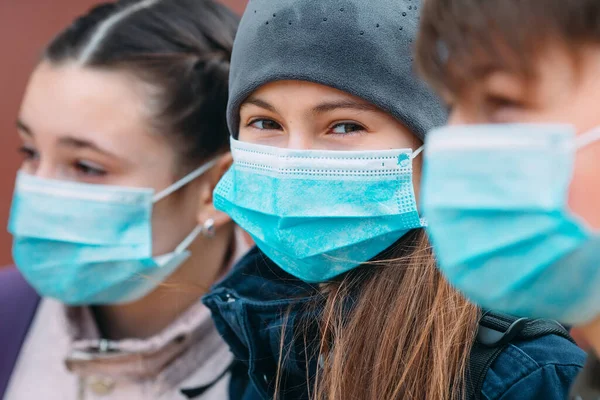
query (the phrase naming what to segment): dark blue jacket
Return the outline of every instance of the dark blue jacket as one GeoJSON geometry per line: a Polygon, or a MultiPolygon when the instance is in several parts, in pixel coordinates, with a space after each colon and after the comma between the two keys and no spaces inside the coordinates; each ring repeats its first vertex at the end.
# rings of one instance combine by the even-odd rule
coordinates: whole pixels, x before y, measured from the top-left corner
{"type": "MultiPolygon", "coordinates": [[[[230,275],[216,285],[203,301],[211,309],[217,328],[230,346],[233,353],[245,366],[233,374],[231,400],[254,400],[272,398],[275,378],[283,342],[284,353],[281,357],[284,373],[282,380],[284,399],[307,399],[307,376],[314,376],[317,366],[314,354],[310,349],[318,349],[318,332],[314,323],[317,313],[314,304],[319,292],[315,286],[305,283],[284,272],[263,255],[259,250],[254,249],[239,262],[230,275]],[[312,338],[313,342],[306,346],[303,338],[312,338]]],[[[567,398],[569,387],[584,364],[585,353],[569,341],[559,336],[550,335],[538,339],[527,341],[516,341],[508,346],[490,367],[483,386],[482,398],[490,400],[563,400],[567,398]]]]}

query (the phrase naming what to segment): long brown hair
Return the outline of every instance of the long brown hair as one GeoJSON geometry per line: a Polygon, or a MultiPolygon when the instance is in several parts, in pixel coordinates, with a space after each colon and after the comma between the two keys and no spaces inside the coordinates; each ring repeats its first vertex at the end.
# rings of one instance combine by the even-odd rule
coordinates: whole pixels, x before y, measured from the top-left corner
{"type": "Polygon", "coordinates": [[[341,400],[358,399],[362,400],[417,399],[440,400],[464,398],[466,374],[470,350],[474,341],[479,314],[477,307],[471,304],[448,284],[437,269],[430,245],[423,230],[416,230],[403,237],[393,249],[381,255],[379,259],[348,273],[339,281],[323,286],[324,306],[320,322],[321,342],[319,354],[320,364],[314,383],[309,384],[312,400],[341,400]],[[349,311],[349,299],[353,302],[349,311]]]}

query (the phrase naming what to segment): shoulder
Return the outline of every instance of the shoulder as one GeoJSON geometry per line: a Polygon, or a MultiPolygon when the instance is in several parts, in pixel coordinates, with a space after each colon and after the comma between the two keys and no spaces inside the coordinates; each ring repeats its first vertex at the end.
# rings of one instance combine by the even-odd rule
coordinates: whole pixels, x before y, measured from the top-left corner
{"type": "Polygon", "coordinates": [[[52,299],[43,298],[33,317],[30,328],[24,337],[24,341],[18,355],[5,397],[12,400],[39,399],[61,399],[68,398],[70,388],[75,388],[77,383],[74,375],[70,374],[64,365],[64,357],[68,352],[70,340],[66,325],[63,321],[64,305],[52,299]]]}
{"type": "Polygon", "coordinates": [[[548,335],[533,340],[515,341],[506,347],[494,362],[488,371],[482,389],[483,398],[487,400],[509,400],[516,399],[525,400],[529,399],[562,400],[566,398],[570,387],[579,372],[583,367],[586,355],[581,349],[567,339],[554,335],[548,335]]]}
{"type": "Polygon", "coordinates": [[[9,304],[11,305],[20,304],[25,301],[29,303],[33,301],[37,304],[38,296],[34,290],[25,280],[14,266],[10,266],[6,267],[0,267],[0,293],[1,304],[5,305],[9,304]]]}

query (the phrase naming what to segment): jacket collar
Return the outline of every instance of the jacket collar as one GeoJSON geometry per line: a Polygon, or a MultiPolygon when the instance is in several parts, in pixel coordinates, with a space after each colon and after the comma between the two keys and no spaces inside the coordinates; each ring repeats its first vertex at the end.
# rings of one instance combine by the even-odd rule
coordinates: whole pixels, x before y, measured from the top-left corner
{"type": "Polygon", "coordinates": [[[217,284],[203,300],[212,312],[216,327],[230,347],[236,358],[247,365],[250,379],[261,394],[268,397],[272,397],[280,359],[282,364],[280,387],[286,398],[302,399],[306,398],[307,380],[316,370],[316,357],[318,345],[316,325],[310,321],[317,321],[320,295],[317,287],[302,281],[286,273],[255,248],[240,261],[226,278],[217,284]],[[304,344],[307,338],[312,338],[312,343],[304,344]]]}

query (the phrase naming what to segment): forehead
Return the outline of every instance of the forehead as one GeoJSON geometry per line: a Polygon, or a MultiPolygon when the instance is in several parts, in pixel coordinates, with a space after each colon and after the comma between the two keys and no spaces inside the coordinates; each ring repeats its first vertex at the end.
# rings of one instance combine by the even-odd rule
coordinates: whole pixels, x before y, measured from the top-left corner
{"type": "Polygon", "coordinates": [[[311,111],[319,114],[340,109],[351,109],[386,114],[373,104],[361,98],[326,85],[306,81],[296,80],[281,80],[268,83],[255,90],[242,104],[242,109],[251,104],[257,105],[280,112],[302,112],[311,111]]]}
{"type": "Polygon", "coordinates": [[[571,87],[577,84],[587,63],[583,62],[586,58],[566,48],[560,42],[554,45],[550,44],[540,48],[535,54],[531,54],[525,64],[518,64],[517,56],[513,56],[511,61],[507,55],[504,62],[493,62],[487,55],[479,55],[475,52],[471,61],[468,65],[457,59],[449,59],[447,66],[448,75],[447,80],[455,83],[459,80],[463,83],[446,87],[447,93],[456,96],[475,90],[484,89],[497,93],[509,92],[530,96],[535,96],[537,92],[546,90],[549,84],[554,87],[564,86],[571,87]]]}
{"type": "Polygon", "coordinates": [[[321,96],[340,98],[350,98],[356,100],[354,101],[367,102],[348,93],[329,86],[312,82],[299,80],[280,80],[278,81],[270,82],[256,89],[249,98],[263,96],[285,96],[290,93],[301,94],[317,101],[323,97],[321,96]]]}
{"type": "Polygon", "coordinates": [[[140,82],[123,72],[103,70],[77,66],[73,63],[58,65],[42,62],[33,73],[24,96],[19,117],[33,132],[36,137],[55,137],[67,135],[89,140],[93,140],[114,153],[121,154],[129,147],[141,146],[143,142],[161,141],[160,135],[151,134],[150,123],[150,114],[145,101],[144,90],[140,82]]]}
{"type": "Polygon", "coordinates": [[[564,37],[560,37],[550,28],[541,26],[536,30],[532,26],[537,27],[542,23],[535,18],[531,21],[525,19],[531,26],[525,27],[520,25],[513,27],[511,23],[501,24],[491,18],[488,25],[482,23],[476,24],[468,18],[453,23],[439,24],[429,15],[424,23],[431,29],[424,29],[418,45],[418,54],[420,70],[437,90],[445,95],[456,96],[478,84],[484,83],[492,76],[498,74],[520,80],[528,85],[535,84],[542,74],[547,72],[547,66],[573,69],[576,65],[571,63],[579,58],[580,48],[564,37]]]}

